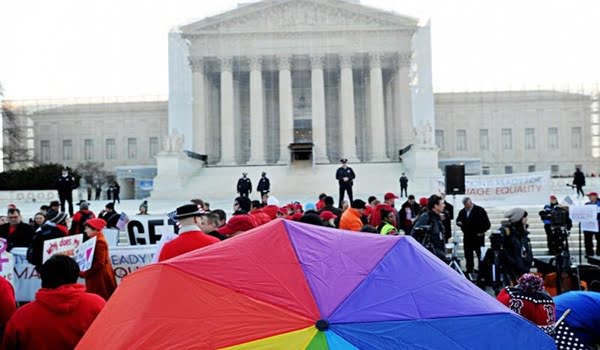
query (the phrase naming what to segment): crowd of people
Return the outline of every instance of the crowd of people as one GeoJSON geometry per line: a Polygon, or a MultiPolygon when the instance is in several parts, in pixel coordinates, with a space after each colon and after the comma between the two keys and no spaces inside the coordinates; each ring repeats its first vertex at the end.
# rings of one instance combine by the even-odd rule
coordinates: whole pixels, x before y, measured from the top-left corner
{"type": "MultiPolygon", "coordinates": [[[[8,210],[8,222],[0,226],[0,238],[7,239],[9,251],[17,247],[27,248],[27,260],[35,266],[42,279],[42,286],[34,301],[16,310],[13,289],[4,279],[0,277],[0,333],[4,349],[61,349],[73,348],[116,289],[117,284],[109,256],[109,248],[103,233],[103,229],[116,227],[121,216],[116,210],[112,201],[96,216],[85,201],[78,202],[79,210],[71,214],[66,211],[63,203],[56,201],[44,206],[28,223],[24,222],[19,209],[11,205],[8,210]],[[83,233],[85,238],[97,237],[92,269],[82,272],[72,258],[56,255],[43,263],[41,250],[45,240],[83,233]],[[85,278],[85,288],[77,283],[78,278],[85,278]]],[[[270,182],[263,172],[257,191],[258,199],[251,200],[252,186],[245,173],[237,187],[239,196],[232,201],[232,215],[228,218],[225,209],[211,209],[209,203],[197,198],[177,208],[173,217],[179,225],[178,237],[162,245],[157,261],[164,261],[209,245],[216,244],[280,218],[308,224],[366,234],[411,236],[442,261],[449,263],[447,247],[453,240],[452,224],[455,209],[445,199],[444,194],[435,194],[418,200],[406,191],[407,180],[404,175],[400,178],[401,189],[409,198],[397,207],[398,196],[392,190],[381,197],[371,196],[365,200],[353,197],[352,182],[357,176],[343,159],[336,178],[340,185],[340,196],[337,202],[333,196],[322,192],[312,203],[280,203],[270,192],[270,182]]],[[[490,251],[501,251],[502,266],[508,278],[498,291],[498,300],[540,326],[550,326],[565,308],[581,308],[586,302],[588,308],[600,309],[600,295],[597,282],[590,284],[590,291],[575,295],[567,294],[554,299],[545,292],[538,276],[529,274],[534,259],[528,235],[528,213],[519,207],[505,212],[505,219],[493,236],[500,239],[490,251]]],[[[461,209],[456,216],[456,226],[462,231],[467,274],[479,273],[479,281],[485,281],[489,271],[488,255],[481,257],[481,249],[485,244],[486,233],[492,228],[485,208],[475,204],[470,198],[463,198],[461,209]]],[[[600,344],[600,311],[593,317],[581,317],[582,309],[576,312],[581,316],[571,324],[587,344],[600,344]]],[[[559,206],[553,196],[549,204],[539,214],[548,226],[552,211],[559,206]]],[[[148,215],[148,201],[139,205],[139,215],[148,215]]],[[[591,204],[597,203],[597,194],[589,193],[591,204]]]]}

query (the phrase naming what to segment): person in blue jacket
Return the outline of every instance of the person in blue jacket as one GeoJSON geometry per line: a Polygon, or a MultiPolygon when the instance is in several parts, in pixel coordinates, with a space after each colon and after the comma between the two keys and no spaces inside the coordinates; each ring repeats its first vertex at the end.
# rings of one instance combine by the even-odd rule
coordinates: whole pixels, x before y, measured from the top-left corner
{"type": "Polygon", "coordinates": [[[600,281],[594,281],[590,284],[588,292],[573,291],[559,295],[554,298],[557,318],[561,317],[567,309],[571,309],[570,314],[566,317],[565,322],[576,336],[591,349],[596,349],[600,344],[600,281]]]}

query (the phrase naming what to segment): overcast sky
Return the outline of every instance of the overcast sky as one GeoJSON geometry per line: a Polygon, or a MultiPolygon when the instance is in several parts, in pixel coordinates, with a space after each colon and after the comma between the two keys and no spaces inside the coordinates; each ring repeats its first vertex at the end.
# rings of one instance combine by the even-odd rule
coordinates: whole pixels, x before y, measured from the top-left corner
{"type": "MultiPolygon", "coordinates": [[[[102,0],[3,0],[0,5],[0,80],[5,90],[5,97],[11,99],[159,95],[168,95],[167,34],[173,26],[234,8],[239,1],[173,0],[102,0]]],[[[519,88],[539,86],[563,88],[567,87],[592,86],[600,80],[600,0],[559,1],[551,0],[362,0],[365,4],[432,21],[434,90],[443,91],[519,88]]]]}

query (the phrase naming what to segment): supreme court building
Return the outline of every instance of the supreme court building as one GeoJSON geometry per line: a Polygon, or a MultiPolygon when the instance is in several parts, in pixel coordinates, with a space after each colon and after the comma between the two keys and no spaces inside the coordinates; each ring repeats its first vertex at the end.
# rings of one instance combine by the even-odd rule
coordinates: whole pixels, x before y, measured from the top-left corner
{"type": "Polygon", "coordinates": [[[343,157],[355,163],[398,162],[399,150],[413,143],[416,129],[432,134],[422,140],[433,140],[434,126],[429,27],[419,26],[417,19],[361,5],[358,1],[328,0],[266,0],[244,5],[219,15],[176,27],[170,32],[169,49],[170,62],[169,131],[184,135],[183,148],[207,157],[209,166],[230,166],[287,164],[296,159],[304,159],[301,153],[310,150],[308,157],[317,164],[336,163],[343,157]]]}

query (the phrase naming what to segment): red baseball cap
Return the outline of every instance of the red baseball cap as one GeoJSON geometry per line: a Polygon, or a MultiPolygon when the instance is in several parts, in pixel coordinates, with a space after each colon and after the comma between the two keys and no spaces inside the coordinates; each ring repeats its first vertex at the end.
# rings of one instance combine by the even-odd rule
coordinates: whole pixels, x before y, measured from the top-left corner
{"type": "Polygon", "coordinates": [[[594,196],[598,197],[598,196],[597,192],[591,192],[586,195],[588,196],[594,196]]]}
{"type": "Polygon", "coordinates": [[[239,232],[243,232],[248,231],[258,226],[254,218],[246,213],[242,215],[233,215],[226,224],[226,225],[218,229],[217,232],[226,235],[231,235],[239,232]]]}
{"type": "Polygon", "coordinates": [[[419,200],[419,204],[423,207],[427,206],[428,202],[428,198],[424,197],[421,197],[419,200]]]}
{"type": "Polygon", "coordinates": [[[297,212],[295,213],[291,216],[288,218],[293,221],[298,221],[303,217],[303,213],[297,212]]]}
{"type": "Polygon", "coordinates": [[[552,199],[556,199],[558,198],[554,195],[551,195],[550,197],[551,201],[552,199]]]}
{"type": "Polygon", "coordinates": [[[391,192],[389,192],[384,195],[384,200],[394,199],[398,199],[399,197],[393,193],[391,192]]]}
{"type": "Polygon", "coordinates": [[[336,215],[330,211],[324,211],[320,213],[321,220],[328,221],[332,219],[336,219],[337,217],[337,215],[336,215]]]}

